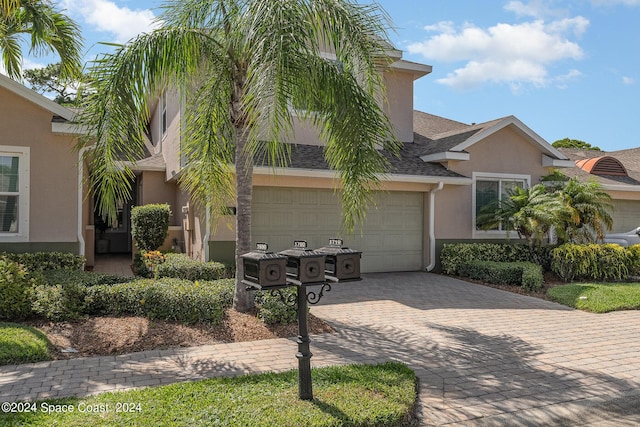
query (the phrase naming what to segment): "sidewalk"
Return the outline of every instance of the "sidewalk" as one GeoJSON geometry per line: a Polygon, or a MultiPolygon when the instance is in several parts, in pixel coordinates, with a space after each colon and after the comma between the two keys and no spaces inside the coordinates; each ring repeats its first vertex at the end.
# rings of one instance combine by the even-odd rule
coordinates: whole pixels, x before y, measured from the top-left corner
{"type": "MultiPolygon", "coordinates": [[[[376,363],[391,359],[407,363],[417,374],[420,382],[419,407],[423,425],[615,425],[605,423],[615,419],[617,425],[637,425],[640,421],[640,312],[634,311],[598,315],[580,312],[548,302],[426,273],[370,274],[362,282],[336,285],[311,312],[335,326],[337,333],[311,336],[312,367],[351,363],[376,363]]],[[[210,345],[198,347],[148,351],[126,355],[79,359],[0,367],[0,401],[9,401],[83,395],[213,377],[295,369],[297,345],[293,339],[275,339],[262,341],[210,345]]]]}

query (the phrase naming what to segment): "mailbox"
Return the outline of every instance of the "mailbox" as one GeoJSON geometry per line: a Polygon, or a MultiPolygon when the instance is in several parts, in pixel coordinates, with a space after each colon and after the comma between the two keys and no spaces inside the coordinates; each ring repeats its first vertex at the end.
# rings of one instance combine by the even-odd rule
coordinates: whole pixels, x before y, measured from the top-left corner
{"type": "Polygon", "coordinates": [[[322,282],[325,280],[324,274],[325,254],[308,249],[306,241],[295,241],[292,248],[278,253],[287,257],[286,268],[288,277],[302,284],[322,282]]]}
{"type": "Polygon", "coordinates": [[[264,243],[258,243],[254,251],[242,255],[243,278],[242,283],[258,289],[282,287],[287,285],[286,269],[287,257],[283,256],[268,251],[268,245],[264,243]]]}
{"type": "Polygon", "coordinates": [[[325,274],[328,278],[336,280],[360,280],[360,269],[361,251],[354,250],[343,246],[343,239],[329,239],[329,245],[315,250],[326,255],[325,268],[325,274]]]}

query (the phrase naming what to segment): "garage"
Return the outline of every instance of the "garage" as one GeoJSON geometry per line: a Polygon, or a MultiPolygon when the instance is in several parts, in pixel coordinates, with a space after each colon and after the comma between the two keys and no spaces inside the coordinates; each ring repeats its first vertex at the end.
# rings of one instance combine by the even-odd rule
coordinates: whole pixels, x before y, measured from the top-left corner
{"type": "MultiPolygon", "coordinates": [[[[252,234],[254,242],[267,242],[271,251],[278,251],[290,248],[294,240],[306,240],[310,248],[325,246],[329,238],[338,237],[341,221],[339,200],[332,190],[291,188],[255,187],[253,197],[253,219],[252,234]]],[[[375,195],[376,207],[369,210],[361,233],[359,229],[350,237],[343,236],[346,246],[363,251],[361,270],[365,272],[413,271],[422,269],[424,265],[423,248],[423,206],[423,193],[407,192],[380,192],[375,195]]]]}
{"type": "Polygon", "coordinates": [[[629,231],[640,226],[640,201],[632,200],[613,200],[614,209],[612,214],[613,224],[612,232],[617,233],[629,231]]]}

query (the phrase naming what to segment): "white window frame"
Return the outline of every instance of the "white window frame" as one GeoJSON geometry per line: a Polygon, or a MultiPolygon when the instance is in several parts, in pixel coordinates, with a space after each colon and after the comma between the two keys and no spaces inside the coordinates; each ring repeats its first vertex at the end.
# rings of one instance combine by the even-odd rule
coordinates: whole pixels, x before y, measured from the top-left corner
{"type": "Polygon", "coordinates": [[[159,117],[160,137],[163,141],[166,137],[168,132],[169,122],[168,124],[167,92],[168,91],[164,90],[161,95],[160,100],[159,117]]]}
{"type": "MultiPolygon", "coordinates": [[[[18,178],[19,182],[18,189],[18,228],[17,232],[0,232],[0,242],[25,242],[29,241],[29,218],[30,214],[29,210],[30,202],[30,147],[8,146],[0,145],[0,156],[15,157],[19,157],[19,173],[18,178]]],[[[4,193],[0,192],[0,195],[11,195],[8,193],[4,193]]]]}
{"type": "Polygon", "coordinates": [[[531,175],[517,174],[494,173],[484,172],[473,172],[472,175],[472,220],[471,225],[473,238],[489,238],[503,239],[509,237],[513,237],[513,231],[501,230],[476,230],[476,185],[477,181],[498,181],[519,180],[524,181],[525,188],[529,188],[531,181],[531,175]]]}

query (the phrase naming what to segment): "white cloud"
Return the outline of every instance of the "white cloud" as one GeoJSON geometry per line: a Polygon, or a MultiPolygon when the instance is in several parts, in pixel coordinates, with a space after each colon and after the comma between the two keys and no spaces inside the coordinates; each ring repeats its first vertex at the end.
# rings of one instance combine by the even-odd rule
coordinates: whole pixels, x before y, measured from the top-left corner
{"type": "MultiPolygon", "coordinates": [[[[458,89],[468,89],[487,83],[507,83],[513,88],[519,88],[523,84],[530,84],[537,87],[553,84],[556,77],[549,75],[548,66],[561,61],[581,59],[585,54],[579,44],[569,39],[569,34],[578,37],[585,32],[589,22],[585,17],[559,19],[547,23],[541,19],[516,24],[500,23],[486,29],[470,24],[465,24],[457,30],[450,22],[440,23],[427,27],[434,30],[439,28],[441,32],[423,41],[408,45],[408,52],[415,54],[420,54],[429,60],[445,62],[463,62],[463,65],[437,81],[458,89]]],[[[511,2],[512,8],[524,7],[521,2],[511,2]]]]}
{"type": "Polygon", "coordinates": [[[60,4],[71,14],[80,16],[82,20],[91,26],[97,31],[111,34],[113,38],[111,41],[123,43],[141,33],[150,31],[158,25],[154,23],[156,18],[152,11],[148,9],[137,9],[133,10],[127,7],[121,7],[112,1],[104,0],[65,0],[60,4]]]}
{"type": "Polygon", "coordinates": [[[631,85],[635,84],[635,79],[631,77],[625,76],[623,76],[622,79],[623,84],[627,85],[631,85]]]}

